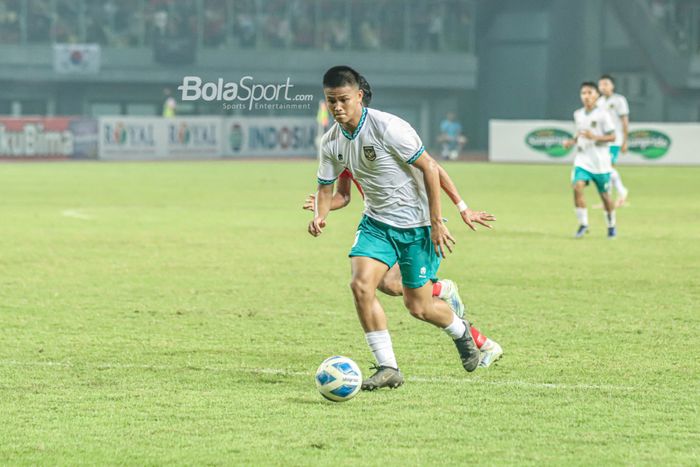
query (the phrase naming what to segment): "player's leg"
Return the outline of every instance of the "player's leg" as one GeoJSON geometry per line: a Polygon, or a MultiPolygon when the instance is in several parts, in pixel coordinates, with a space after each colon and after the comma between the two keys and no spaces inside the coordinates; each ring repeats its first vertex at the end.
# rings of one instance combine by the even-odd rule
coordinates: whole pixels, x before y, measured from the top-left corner
{"type": "Polygon", "coordinates": [[[404,289],[404,304],[411,314],[418,319],[428,322],[442,329],[454,340],[464,367],[468,371],[474,371],[478,366],[480,359],[480,352],[476,347],[467,323],[456,314],[445,301],[433,296],[433,286],[430,280],[435,280],[440,261],[434,249],[430,236],[430,228],[422,227],[399,233],[394,233],[393,238],[396,242],[404,289]]]}
{"type": "Polygon", "coordinates": [[[437,297],[445,301],[460,318],[464,318],[466,308],[462,299],[459,293],[459,289],[457,285],[454,281],[447,279],[443,279],[433,283],[433,296],[437,297]]]}
{"type": "Polygon", "coordinates": [[[450,146],[448,141],[444,141],[442,144],[441,151],[441,156],[443,160],[448,160],[450,156],[450,146]]]}
{"type": "MultiPolygon", "coordinates": [[[[465,320],[469,328],[472,337],[476,346],[481,352],[481,361],[478,366],[484,369],[488,367],[502,356],[503,352],[502,347],[495,341],[483,334],[467,320],[465,320]]],[[[433,283],[433,295],[447,302],[458,317],[463,318],[465,317],[466,308],[459,294],[457,286],[452,280],[444,279],[433,283]],[[461,313],[457,310],[461,310],[461,313]]]]}
{"type": "Polygon", "coordinates": [[[611,184],[617,192],[616,206],[620,206],[624,205],[627,199],[628,195],[628,190],[624,185],[621,176],[618,171],[614,166],[611,172],[611,184]]]}
{"type": "Polygon", "coordinates": [[[404,287],[404,303],[411,315],[420,320],[427,322],[443,329],[451,324],[456,315],[445,301],[432,296],[432,283],[426,283],[422,287],[414,288],[404,287]]]}
{"type": "Polygon", "coordinates": [[[365,332],[365,338],[376,360],[376,372],[362,383],[362,390],[372,390],[383,387],[399,387],[403,382],[403,378],[398,369],[388,328],[386,315],[376,296],[377,287],[391,265],[395,264],[397,256],[395,249],[380,226],[365,216],[359,225],[355,242],[350,252],[352,273],[351,287],[359,320],[365,332]]]}
{"type": "Polygon", "coordinates": [[[352,271],[351,287],[356,309],[365,334],[366,341],[376,360],[376,372],[362,383],[362,390],[372,390],[384,387],[399,387],[403,382],[403,378],[398,368],[388,328],[386,315],[376,296],[376,288],[387,269],[387,265],[377,260],[366,257],[351,257],[352,271]]]}
{"type": "Polygon", "coordinates": [[[464,368],[468,371],[473,371],[477,368],[480,361],[480,353],[472,337],[468,324],[454,313],[445,301],[432,296],[432,285],[428,283],[418,288],[404,287],[404,304],[411,314],[416,318],[430,323],[440,328],[453,339],[458,350],[464,368]]]}
{"type": "MultiPolygon", "coordinates": [[[[456,284],[448,278],[434,282],[432,292],[434,296],[446,301],[460,318],[464,317],[465,306],[459,294],[459,290],[456,284]]],[[[385,294],[392,296],[403,296],[403,291],[402,278],[399,266],[396,264],[389,269],[380,282],[378,289],[385,294]]]]}
{"type": "Polygon", "coordinates": [[[391,267],[382,278],[378,286],[379,290],[384,293],[391,296],[401,296],[403,292],[401,281],[401,275],[398,263],[391,267]]]}
{"type": "Polygon", "coordinates": [[[615,166],[618,158],[621,147],[616,145],[611,145],[610,148],[611,161],[613,166],[611,173],[611,188],[614,188],[617,192],[617,199],[616,206],[620,206],[624,204],[627,198],[628,194],[628,190],[624,185],[621,177],[615,166]]]}
{"type": "Polygon", "coordinates": [[[615,202],[613,200],[610,191],[610,174],[597,174],[596,177],[595,182],[602,201],[603,201],[604,211],[607,227],[607,232],[608,238],[615,238],[617,233],[616,224],[615,202]]]}
{"type": "Polygon", "coordinates": [[[574,196],[575,211],[579,226],[575,235],[575,238],[581,238],[588,230],[588,214],[584,194],[584,190],[587,183],[590,178],[588,172],[578,167],[574,167],[574,172],[572,176],[572,180],[574,196]]]}
{"type": "MultiPolygon", "coordinates": [[[[463,319],[466,308],[459,293],[459,289],[455,283],[448,279],[443,279],[432,283],[432,293],[433,297],[437,297],[446,302],[459,317],[463,319]]],[[[503,352],[499,344],[480,332],[476,327],[470,325],[470,332],[478,349],[482,351],[482,360],[479,367],[487,367],[501,356],[503,352]]],[[[387,271],[380,282],[378,289],[384,293],[391,296],[403,296],[403,290],[400,269],[397,263],[387,271]]]]}
{"type": "Polygon", "coordinates": [[[382,277],[386,273],[388,266],[380,261],[368,257],[356,256],[351,258],[351,263],[352,277],[350,285],[352,292],[358,317],[365,333],[387,329],[387,320],[383,309],[379,303],[376,296],[376,288],[382,277]]]}

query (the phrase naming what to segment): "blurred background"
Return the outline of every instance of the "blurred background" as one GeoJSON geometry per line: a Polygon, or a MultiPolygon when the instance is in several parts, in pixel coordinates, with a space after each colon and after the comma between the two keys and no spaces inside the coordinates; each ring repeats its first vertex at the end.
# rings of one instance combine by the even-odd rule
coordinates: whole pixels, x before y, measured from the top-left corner
{"type": "Polygon", "coordinates": [[[79,116],[85,118],[112,116],[163,116],[302,117],[316,120],[322,93],[320,82],[323,71],[334,64],[350,64],[367,77],[374,91],[373,107],[400,115],[414,125],[428,145],[434,145],[447,112],[454,112],[468,140],[465,151],[487,151],[489,119],[569,119],[579,105],[578,86],[582,80],[595,80],[604,72],[615,76],[618,90],[629,99],[632,121],[693,122],[700,120],[700,0],[343,0],[0,0],[0,116],[79,116]],[[177,87],[187,75],[196,75],[207,81],[236,81],[249,74],[258,82],[281,83],[289,76],[296,92],[315,96],[311,107],[292,110],[223,108],[221,101],[181,101],[177,87]]]}

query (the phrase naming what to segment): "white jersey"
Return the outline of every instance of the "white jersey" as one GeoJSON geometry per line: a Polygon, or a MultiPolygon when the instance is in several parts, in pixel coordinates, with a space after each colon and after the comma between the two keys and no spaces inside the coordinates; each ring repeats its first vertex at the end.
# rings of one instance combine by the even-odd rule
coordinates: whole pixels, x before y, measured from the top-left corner
{"type": "Polygon", "coordinates": [[[351,136],[336,122],[322,137],[320,148],[320,163],[317,175],[319,184],[331,184],[347,168],[364,191],[365,198],[365,207],[364,214],[376,220],[398,228],[411,228],[430,225],[429,205],[422,172],[411,165],[425,151],[421,140],[414,129],[405,121],[394,115],[373,109],[364,108],[358,126],[351,136]]]}
{"type": "Polygon", "coordinates": [[[623,132],[622,117],[629,116],[629,107],[626,97],[615,93],[608,97],[601,95],[597,101],[597,106],[609,112],[611,116],[615,131],[616,138],[613,145],[617,146],[621,146],[623,142],[623,132]]]}
{"type": "MultiPolygon", "coordinates": [[[[609,148],[610,144],[606,142],[597,142],[579,135],[576,144],[577,151],[575,156],[574,165],[595,174],[608,173],[612,171],[611,158],[609,152],[609,148]]],[[[584,107],[574,112],[574,119],[577,133],[587,130],[597,136],[603,136],[614,132],[614,126],[611,118],[610,113],[598,107],[594,107],[589,113],[584,107]]]]}

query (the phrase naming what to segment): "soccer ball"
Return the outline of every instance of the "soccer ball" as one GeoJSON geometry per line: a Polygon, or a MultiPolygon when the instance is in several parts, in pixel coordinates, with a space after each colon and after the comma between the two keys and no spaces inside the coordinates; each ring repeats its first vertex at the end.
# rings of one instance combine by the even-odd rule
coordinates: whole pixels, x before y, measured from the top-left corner
{"type": "Polygon", "coordinates": [[[354,361],[346,357],[340,356],[333,356],[323,361],[317,370],[315,377],[317,387],[322,396],[331,401],[338,402],[346,401],[354,397],[360,390],[362,379],[362,375],[360,369],[354,361]]]}

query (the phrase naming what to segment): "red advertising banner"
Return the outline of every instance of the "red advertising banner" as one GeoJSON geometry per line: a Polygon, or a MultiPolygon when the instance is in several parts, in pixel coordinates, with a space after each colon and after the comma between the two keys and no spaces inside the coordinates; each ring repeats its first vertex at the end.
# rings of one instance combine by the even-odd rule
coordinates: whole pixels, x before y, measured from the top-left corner
{"type": "Polygon", "coordinates": [[[98,129],[97,120],[79,117],[0,117],[0,159],[24,160],[29,159],[93,159],[97,157],[98,141],[98,129]]]}

